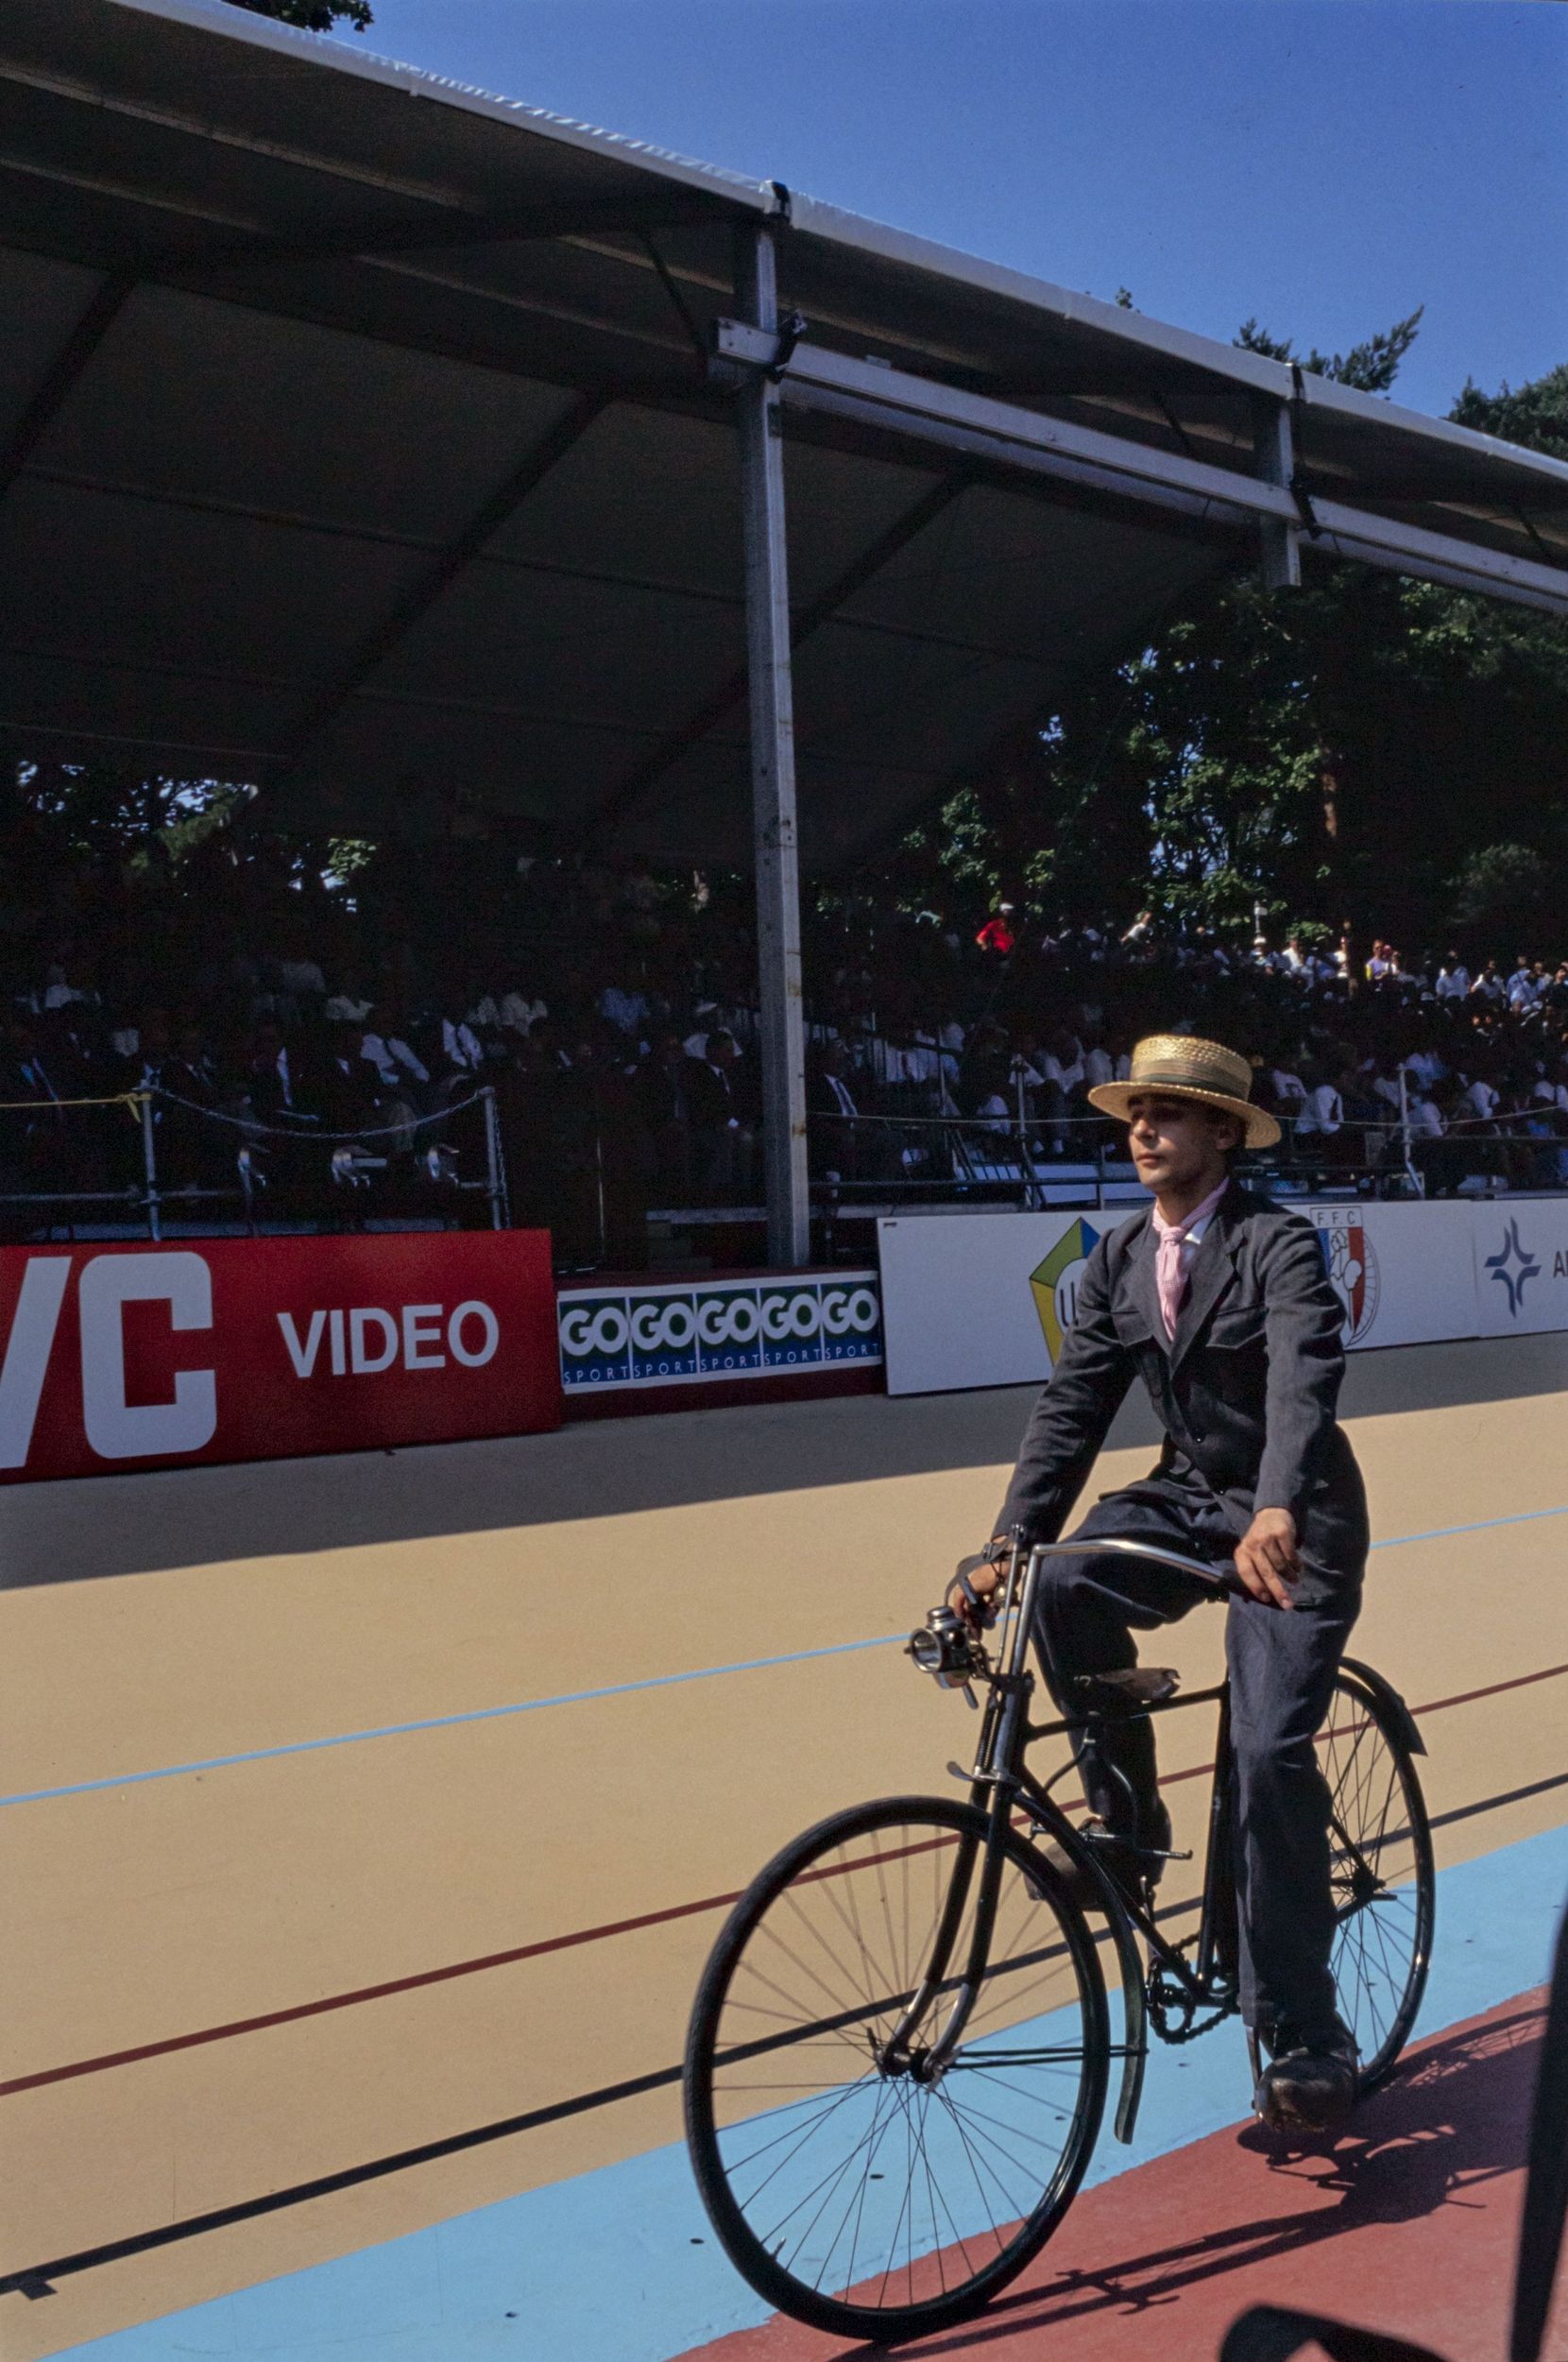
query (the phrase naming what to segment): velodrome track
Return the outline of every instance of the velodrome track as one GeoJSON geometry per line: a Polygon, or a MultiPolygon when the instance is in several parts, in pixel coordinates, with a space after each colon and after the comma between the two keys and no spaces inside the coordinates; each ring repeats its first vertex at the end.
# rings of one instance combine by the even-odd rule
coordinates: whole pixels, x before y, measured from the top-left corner
{"type": "MultiPolygon", "coordinates": [[[[707,2237],[678,2148],[675,2067],[691,1985],[729,1897],[781,1839],[833,1805],[898,1789],[944,1789],[965,1710],[914,1675],[895,1645],[992,1520],[1029,1393],[893,1400],[876,1397],[581,1426],[549,1437],[343,1459],[9,1488],[0,1500],[0,1840],[8,1901],[0,2098],[0,2354],[9,2362],[79,2349],[107,2362],[166,2362],[189,2353],[321,2362],[458,2362],[504,2353],[557,2362],[656,2362],[709,2346],[737,2362],[833,2350],[764,2316],[707,2237]]],[[[1348,2201],[1341,2165],[1280,2166],[1237,2133],[1249,2095],[1236,2029],[1154,2060],[1136,2150],[1103,2142],[1093,2186],[1013,2306],[943,2351],[1093,2357],[1125,2350],[1131,2317],[1154,2304],[1164,2354],[1213,2353],[1217,2324],[1260,2292],[1387,2317],[1460,2356],[1498,2353],[1532,2014],[1568,1870],[1568,1339],[1547,1337],[1356,1357],[1345,1392],[1379,1536],[1357,1645],[1423,1712],[1441,1879],[1424,2063],[1367,2109],[1346,2151],[1384,2161],[1348,2201]],[[1474,2302],[1432,2314],[1432,2290],[1459,2268],[1474,2302]]],[[[1201,1613],[1157,1647],[1195,1680],[1218,1663],[1220,1619],[1201,1613]]],[[[1147,1464],[1147,1413],[1130,1408],[1094,1482],[1099,1490],[1147,1464]]],[[[1206,1761],[1205,1716],[1167,1725],[1166,1774],[1206,1761]]],[[[1190,1842],[1202,1781],[1176,1782],[1179,1843],[1190,1842]]]]}

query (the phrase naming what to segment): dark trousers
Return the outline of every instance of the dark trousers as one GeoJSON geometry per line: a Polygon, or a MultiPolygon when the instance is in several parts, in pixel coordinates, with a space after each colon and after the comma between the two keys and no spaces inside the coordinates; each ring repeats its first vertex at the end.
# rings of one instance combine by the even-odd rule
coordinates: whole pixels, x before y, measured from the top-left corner
{"type": "MultiPolygon", "coordinates": [[[[1335,1928],[1330,1875],[1328,1788],[1318,1767],[1313,1740],[1327,1712],[1338,1665],[1359,1606],[1359,1584],[1349,1583],[1323,1601],[1283,1611],[1246,1599],[1229,1602],[1226,1639],[1236,1772],[1236,1874],[1241,1935],[1241,1993],[1244,2020],[1272,2045],[1282,2027],[1311,2039],[1333,2024],[1334,1990],[1329,1965],[1335,1928]]],[[[1087,1555],[1043,1561],[1037,1611],[1055,1670],[1056,1703],[1069,1715],[1075,1677],[1130,1667],[1138,1660],[1133,1629],[1150,1630],[1180,1617],[1206,1596],[1178,1571],[1127,1558],[1087,1555]]],[[[1236,1536],[1219,1503],[1200,1480],[1157,1474],[1099,1502],[1070,1539],[1116,1536],[1160,1545],[1216,1566],[1233,1556],[1236,1536]]],[[[1156,1787],[1153,1724],[1147,1719],[1102,1724],[1103,1738],[1084,1750],[1083,1781],[1090,1806],[1113,1831],[1145,1843],[1166,1843],[1156,1787]]]]}

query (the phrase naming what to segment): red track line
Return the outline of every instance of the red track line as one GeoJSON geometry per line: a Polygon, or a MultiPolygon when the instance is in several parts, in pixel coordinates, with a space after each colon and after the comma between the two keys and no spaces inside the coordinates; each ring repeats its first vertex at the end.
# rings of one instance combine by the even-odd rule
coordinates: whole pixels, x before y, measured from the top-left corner
{"type": "Polygon", "coordinates": [[[489,1955],[313,2001],[0,2082],[0,2097],[242,2034],[257,2031],[686,1917],[726,1908],[739,1898],[733,1893],[701,1899],[631,1918],[546,1939],[489,1955]]]}
{"type": "Polygon", "coordinates": [[[1473,1702],[1568,1673],[1568,1664],[1560,1664],[1525,1676],[1518,1677],[1413,1707],[1410,1712],[1418,1715],[1438,1711],[1473,1702]]]}
{"type": "MultiPolygon", "coordinates": [[[[19,2077],[0,2083],[0,2097],[275,2027],[685,1918],[728,1908],[740,1898],[737,1891],[549,1938],[486,1956],[272,2011],[19,2077]]],[[[1568,1664],[1561,1664],[1411,1708],[1416,1715],[1434,1713],[1568,1674],[1568,1664]]],[[[1163,1776],[1162,1787],[1211,1773],[1209,1763],[1163,1776]]],[[[807,1874],[818,1878],[841,1874],[835,1868],[807,1874]]],[[[896,1848],[899,1854],[925,1847],[896,1848]]]]}

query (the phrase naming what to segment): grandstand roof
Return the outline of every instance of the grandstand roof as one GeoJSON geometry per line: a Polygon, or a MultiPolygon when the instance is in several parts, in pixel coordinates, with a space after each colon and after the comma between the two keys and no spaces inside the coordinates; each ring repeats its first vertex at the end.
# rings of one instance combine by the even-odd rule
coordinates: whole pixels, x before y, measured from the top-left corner
{"type": "Polygon", "coordinates": [[[13,621],[0,670],[0,740],[14,752],[122,756],[188,775],[258,779],[279,815],[350,831],[509,821],[616,852],[745,864],[750,845],[739,469],[731,411],[734,368],[783,363],[802,858],[823,867],[861,855],[1054,701],[1073,667],[1130,644],[1191,587],[1275,534],[1568,612],[1568,467],[788,193],[277,26],[214,0],[8,0],[0,26],[7,131],[0,162],[0,567],[13,621]],[[776,222],[781,296],[809,324],[792,355],[733,327],[735,231],[776,222]],[[1263,415],[1289,417],[1298,480],[1268,481],[1256,441],[1263,415]]]}

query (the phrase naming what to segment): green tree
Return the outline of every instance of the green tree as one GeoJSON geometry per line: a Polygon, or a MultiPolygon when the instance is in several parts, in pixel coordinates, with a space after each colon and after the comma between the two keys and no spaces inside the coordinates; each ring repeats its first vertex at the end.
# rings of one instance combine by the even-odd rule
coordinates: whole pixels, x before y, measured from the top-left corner
{"type": "MultiPolygon", "coordinates": [[[[1031,732],[912,837],[900,857],[900,886],[930,902],[946,896],[965,916],[1000,888],[1024,889],[1060,916],[1101,907],[1125,919],[1144,905],[1199,923],[1243,927],[1257,903],[1280,924],[1304,920],[1393,933],[1412,953],[1468,925],[1476,937],[1568,899],[1568,631],[1553,617],[1358,567],[1310,562],[1303,590],[1266,592],[1250,566],[1184,603],[1129,659],[1079,676],[1044,732],[1031,732]]],[[[1488,396],[1468,385],[1452,414],[1462,424],[1568,454],[1568,367],[1531,385],[1488,396]]],[[[1419,313],[1340,354],[1309,353],[1302,364],[1370,391],[1386,391],[1418,328],[1419,313]]],[[[1239,341],[1287,360],[1292,350],[1249,321],[1239,341]]]]}
{"type": "Polygon", "coordinates": [[[1406,317],[1340,354],[1325,355],[1315,348],[1305,355],[1297,355],[1288,340],[1273,339],[1253,317],[1243,324],[1234,341],[1237,346],[1287,364],[1297,362],[1303,369],[1371,393],[1386,392],[1391,387],[1402,363],[1417,336],[1424,306],[1406,317]]]}
{"type": "Polygon", "coordinates": [[[1488,396],[1470,380],[1449,414],[1454,422],[1568,460],[1568,363],[1515,390],[1505,384],[1496,395],[1488,396]]]}
{"type": "Polygon", "coordinates": [[[365,31],[374,20],[368,0],[230,0],[230,4],[311,31],[331,32],[340,20],[356,31],[365,31]]]}

